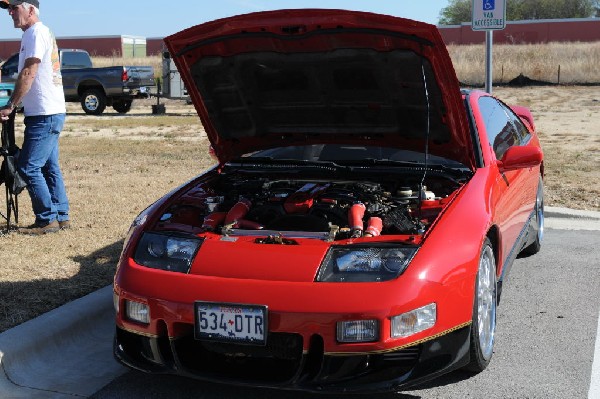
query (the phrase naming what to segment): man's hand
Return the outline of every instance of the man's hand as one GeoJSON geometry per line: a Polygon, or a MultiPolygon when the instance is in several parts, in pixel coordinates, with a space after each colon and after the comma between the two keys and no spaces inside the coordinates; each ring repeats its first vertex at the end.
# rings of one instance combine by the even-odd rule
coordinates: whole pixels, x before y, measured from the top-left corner
{"type": "Polygon", "coordinates": [[[7,105],[5,106],[0,108],[0,118],[3,122],[4,121],[8,120],[10,115],[13,111],[14,110],[13,105],[7,105]]]}

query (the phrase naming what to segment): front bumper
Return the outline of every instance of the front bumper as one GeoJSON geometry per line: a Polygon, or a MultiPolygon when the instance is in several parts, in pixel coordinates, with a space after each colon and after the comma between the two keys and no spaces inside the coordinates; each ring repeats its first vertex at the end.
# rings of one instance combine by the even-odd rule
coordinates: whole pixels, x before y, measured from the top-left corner
{"type": "Polygon", "coordinates": [[[390,352],[341,355],[325,353],[322,337],[313,335],[306,346],[301,335],[286,333],[270,333],[267,347],[259,347],[203,342],[194,339],[193,334],[186,335],[171,340],[166,336],[144,336],[117,327],[114,342],[114,354],[117,360],[128,366],[145,372],[173,374],[214,382],[262,387],[319,392],[389,392],[402,390],[419,384],[467,364],[469,360],[470,324],[430,340],[390,352]]]}

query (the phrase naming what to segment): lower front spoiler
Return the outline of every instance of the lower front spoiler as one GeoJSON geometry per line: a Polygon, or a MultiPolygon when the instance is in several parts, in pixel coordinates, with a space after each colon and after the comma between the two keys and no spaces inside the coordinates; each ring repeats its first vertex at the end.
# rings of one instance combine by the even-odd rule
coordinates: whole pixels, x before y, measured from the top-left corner
{"type": "Polygon", "coordinates": [[[114,343],[114,357],[124,365],[147,373],[174,374],[212,382],[259,387],[315,392],[336,393],[396,392],[410,388],[466,365],[469,361],[470,326],[466,326],[435,339],[392,352],[371,354],[333,355],[324,353],[322,342],[318,337],[311,340],[309,352],[302,352],[302,343],[295,334],[280,334],[276,337],[269,336],[270,348],[253,348],[202,342],[190,337],[175,339],[147,337],[117,328],[114,343]]]}

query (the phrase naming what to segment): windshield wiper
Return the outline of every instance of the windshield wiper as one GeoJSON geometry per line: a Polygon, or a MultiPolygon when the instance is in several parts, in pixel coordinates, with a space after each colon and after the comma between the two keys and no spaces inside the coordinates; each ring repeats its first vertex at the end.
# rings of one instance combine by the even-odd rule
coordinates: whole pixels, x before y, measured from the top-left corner
{"type": "Polygon", "coordinates": [[[228,162],[231,164],[240,164],[244,165],[251,164],[263,164],[271,166],[280,166],[278,165],[289,167],[289,166],[308,167],[321,167],[340,169],[347,169],[348,167],[337,163],[333,161],[326,161],[295,159],[280,159],[266,156],[264,157],[239,157],[228,162]]]}
{"type": "Polygon", "coordinates": [[[418,167],[424,165],[420,162],[400,160],[380,159],[371,158],[367,158],[362,160],[358,160],[354,161],[366,165],[380,165],[401,166],[418,167]]]}

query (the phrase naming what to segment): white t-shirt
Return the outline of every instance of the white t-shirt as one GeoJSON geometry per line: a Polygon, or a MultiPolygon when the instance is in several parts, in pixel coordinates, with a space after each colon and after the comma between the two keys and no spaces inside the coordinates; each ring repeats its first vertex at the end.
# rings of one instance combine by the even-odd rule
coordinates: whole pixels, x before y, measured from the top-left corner
{"type": "Polygon", "coordinates": [[[40,22],[37,22],[23,33],[19,58],[19,64],[18,71],[20,72],[24,66],[26,58],[36,58],[41,60],[39,67],[31,88],[22,100],[25,116],[53,115],[66,112],[65,101],[62,83],[62,78],[60,67],[59,53],[55,38],[51,31],[44,25],[40,22]]]}

